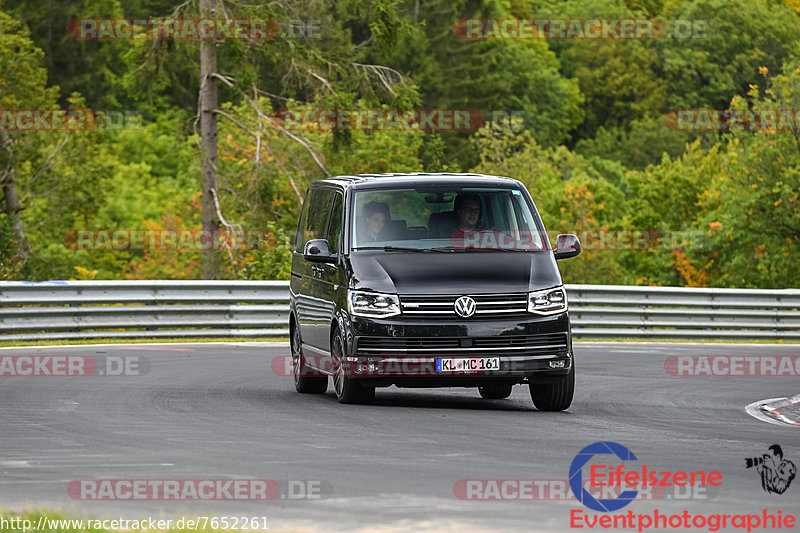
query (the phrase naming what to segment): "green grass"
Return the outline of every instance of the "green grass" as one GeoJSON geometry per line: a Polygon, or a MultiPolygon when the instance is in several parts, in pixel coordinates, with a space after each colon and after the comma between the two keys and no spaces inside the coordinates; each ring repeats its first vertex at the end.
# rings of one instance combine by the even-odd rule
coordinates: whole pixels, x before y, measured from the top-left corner
{"type": "Polygon", "coordinates": [[[175,338],[161,338],[143,337],[141,338],[108,338],[86,339],[75,339],[61,340],[55,339],[49,340],[27,341],[0,340],[0,347],[50,346],[69,345],[117,344],[153,344],[176,343],[202,343],[213,342],[220,343],[243,342],[288,342],[289,338],[287,337],[254,338],[250,337],[219,337],[175,338]]]}
{"type": "MultiPolygon", "coordinates": [[[[79,532],[106,533],[138,532],[145,533],[172,533],[221,532],[222,533],[264,531],[264,524],[270,531],[278,531],[289,533],[287,529],[275,530],[270,527],[268,516],[265,524],[263,518],[258,519],[258,528],[238,529],[232,529],[212,528],[206,523],[197,528],[178,527],[177,522],[182,518],[186,520],[197,519],[197,516],[179,516],[171,519],[171,527],[160,527],[167,524],[167,518],[152,518],[156,521],[164,521],[155,528],[150,528],[146,523],[144,527],[136,527],[132,523],[135,519],[128,516],[129,521],[126,528],[99,527],[105,525],[112,526],[112,520],[120,520],[120,517],[96,517],[75,514],[71,515],[43,510],[31,510],[20,513],[5,511],[0,514],[0,531],[19,533],[75,533],[79,532]],[[40,530],[35,529],[45,517],[49,523],[49,527],[44,527],[40,530]],[[72,520],[73,524],[52,524],[53,520],[67,521],[72,520]],[[83,521],[80,528],[74,521],[83,521]],[[26,530],[25,520],[30,521],[26,530]],[[101,523],[106,520],[106,524],[101,523]]],[[[147,521],[149,517],[145,516],[136,517],[140,522],[147,521]]]]}

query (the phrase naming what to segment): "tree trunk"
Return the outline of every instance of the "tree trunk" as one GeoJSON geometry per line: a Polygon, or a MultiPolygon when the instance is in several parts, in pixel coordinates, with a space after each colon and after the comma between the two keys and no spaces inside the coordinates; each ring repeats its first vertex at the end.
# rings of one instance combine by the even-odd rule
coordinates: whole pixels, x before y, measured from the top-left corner
{"type": "MultiPolygon", "coordinates": [[[[213,76],[216,72],[216,41],[204,38],[200,42],[200,57],[201,83],[199,103],[201,130],[202,174],[203,179],[202,202],[202,217],[203,235],[211,237],[204,239],[203,262],[202,270],[204,279],[219,279],[220,269],[219,255],[215,249],[220,226],[215,205],[215,195],[217,191],[217,121],[215,113],[218,101],[217,81],[213,76]]],[[[217,0],[200,0],[200,18],[217,19],[217,0]]]]}
{"type": "Polygon", "coordinates": [[[0,131],[0,138],[2,147],[8,152],[8,161],[0,179],[4,196],[4,211],[11,226],[16,246],[16,254],[19,258],[27,256],[29,248],[24,233],[20,210],[19,199],[15,180],[15,176],[12,141],[6,131],[0,131]]]}

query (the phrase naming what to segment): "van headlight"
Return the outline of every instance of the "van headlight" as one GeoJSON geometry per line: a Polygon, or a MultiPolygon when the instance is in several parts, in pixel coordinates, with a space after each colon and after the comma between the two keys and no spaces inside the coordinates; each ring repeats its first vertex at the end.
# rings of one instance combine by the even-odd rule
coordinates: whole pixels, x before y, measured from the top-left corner
{"type": "Polygon", "coordinates": [[[384,318],[394,316],[401,314],[399,299],[397,295],[380,293],[356,291],[348,291],[348,309],[351,315],[358,316],[376,318],[384,318]]]}
{"type": "Polygon", "coordinates": [[[541,291],[531,292],[528,295],[528,312],[544,315],[547,315],[565,312],[568,307],[566,292],[563,287],[553,289],[549,289],[541,291]]]}

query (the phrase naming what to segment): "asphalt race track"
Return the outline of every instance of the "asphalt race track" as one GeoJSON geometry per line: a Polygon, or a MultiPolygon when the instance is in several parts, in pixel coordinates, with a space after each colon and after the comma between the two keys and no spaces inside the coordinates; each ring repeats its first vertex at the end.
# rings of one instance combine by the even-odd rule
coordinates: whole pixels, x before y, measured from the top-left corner
{"type": "Polygon", "coordinates": [[[744,407],[760,400],[789,397],[800,393],[798,376],[674,377],[664,369],[668,357],[678,355],[800,355],[800,345],[576,343],[577,396],[568,413],[544,413],[534,409],[526,387],[516,387],[508,400],[482,400],[475,389],[379,389],[373,406],[339,405],[330,386],[325,396],[296,394],[291,377],[275,374],[272,359],[289,354],[287,343],[242,343],[14,348],[0,350],[0,357],[82,355],[97,358],[105,375],[86,377],[28,377],[0,375],[0,508],[19,510],[35,507],[97,517],[266,516],[271,529],[418,531],[562,531],[570,529],[570,510],[595,514],[572,498],[565,501],[476,501],[459,499],[453,491],[461,479],[566,480],[573,457],[594,441],[616,441],[635,453],[639,461],[624,464],[631,469],[720,471],[723,483],[689,499],[670,493],[655,501],[635,501],[620,512],[649,512],[656,508],[668,513],[760,513],[764,511],[800,514],[800,480],[795,479],[784,494],[767,494],[755,469],[745,469],[745,458],[762,456],[770,445],[780,444],[786,458],[800,466],[800,428],[766,423],[747,414],[744,407]],[[132,479],[254,479],[278,480],[283,496],[267,502],[219,501],[87,501],[71,498],[66,489],[73,480],[132,479]],[[287,491],[290,480],[300,487],[318,487],[319,499],[293,499],[287,491]],[[136,362],[126,375],[106,375],[122,359],[136,362]]]}

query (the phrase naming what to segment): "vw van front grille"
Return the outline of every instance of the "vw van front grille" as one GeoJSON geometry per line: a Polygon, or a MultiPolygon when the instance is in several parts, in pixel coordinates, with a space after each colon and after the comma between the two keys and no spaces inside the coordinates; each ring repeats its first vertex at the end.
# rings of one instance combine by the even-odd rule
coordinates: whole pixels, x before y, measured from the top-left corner
{"type": "MultiPolygon", "coordinates": [[[[482,318],[486,319],[527,316],[527,293],[508,293],[506,294],[474,295],[465,295],[472,298],[476,304],[476,310],[470,319],[482,318]]],[[[455,311],[455,300],[464,295],[400,295],[401,310],[403,315],[422,318],[450,318],[463,320],[455,311]]]]}

